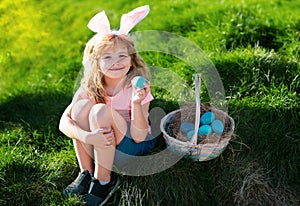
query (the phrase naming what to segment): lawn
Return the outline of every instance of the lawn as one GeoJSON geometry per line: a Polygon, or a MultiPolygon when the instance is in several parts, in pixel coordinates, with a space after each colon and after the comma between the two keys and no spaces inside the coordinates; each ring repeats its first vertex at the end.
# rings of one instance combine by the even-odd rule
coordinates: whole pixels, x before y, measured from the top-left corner
{"type": "MultiPolygon", "coordinates": [[[[183,158],[172,166],[158,173],[142,176],[121,175],[122,185],[108,205],[300,205],[300,199],[300,74],[300,18],[299,13],[300,1],[296,0],[245,1],[233,0],[225,0],[202,1],[194,0],[162,1],[154,0],[149,4],[151,9],[149,15],[133,29],[134,33],[151,30],[169,33],[197,46],[216,69],[224,88],[224,98],[229,115],[235,120],[235,134],[226,149],[218,158],[205,162],[195,162],[187,158],[183,158]]],[[[58,129],[59,119],[66,106],[70,103],[82,69],[82,55],[85,44],[93,34],[86,26],[90,18],[99,11],[105,10],[113,28],[119,27],[121,14],[148,3],[144,1],[82,1],[68,0],[60,1],[14,0],[2,0],[0,6],[0,144],[0,205],[84,205],[80,198],[63,199],[62,190],[78,175],[78,167],[71,139],[63,135],[58,129]]],[[[154,84],[152,91],[155,98],[150,108],[159,108],[166,114],[180,107],[181,101],[189,98],[162,85],[172,85],[180,90],[184,87],[193,88],[193,74],[199,70],[188,61],[193,57],[193,52],[183,47],[176,54],[192,54],[184,59],[174,56],[174,51],[164,52],[164,46],[154,44],[156,51],[144,51],[140,53],[152,70],[154,84]],[[158,74],[167,74],[184,82],[172,81],[165,83],[163,78],[158,74]]],[[[208,83],[204,80],[201,90],[203,102],[211,103],[208,83]]],[[[165,149],[164,138],[159,134],[157,151],[165,149]]],[[[176,50],[177,44],[172,42],[176,50]]]]}

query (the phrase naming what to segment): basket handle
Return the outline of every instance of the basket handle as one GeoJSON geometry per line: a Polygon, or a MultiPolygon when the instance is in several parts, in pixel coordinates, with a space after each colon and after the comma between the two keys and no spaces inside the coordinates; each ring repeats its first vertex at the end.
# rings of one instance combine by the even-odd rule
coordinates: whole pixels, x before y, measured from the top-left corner
{"type": "Polygon", "coordinates": [[[200,108],[201,104],[200,99],[200,95],[201,81],[200,74],[196,73],[194,77],[195,86],[196,104],[196,109],[195,122],[194,133],[190,143],[197,144],[197,133],[200,123],[200,118],[201,110],[200,108]]]}

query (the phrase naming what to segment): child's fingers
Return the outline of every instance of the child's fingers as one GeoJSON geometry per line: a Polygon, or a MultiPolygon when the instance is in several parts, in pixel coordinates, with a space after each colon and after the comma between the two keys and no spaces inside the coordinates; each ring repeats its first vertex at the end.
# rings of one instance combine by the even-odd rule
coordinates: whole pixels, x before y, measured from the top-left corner
{"type": "Polygon", "coordinates": [[[110,128],[106,127],[102,127],[96,130],[98,134],[99,133],[105,134],[108,133],[109,133],[113,130],[110,128]]]}
{"type": "Polygon", "coordinates": [[[151,84],[150,85],[150,81],[147,81],[144,86],[144,88],[150,88],[151,84]]]}
{"type": "Polygon", "coordinates": [[[115,138],[114,139],[114,134],[111,130],[111,132],[104,135],[106,135],[106,144],[104,145],[109,146],[110,146],[114,144],[115,138]]]}
{"type": "Polygon", "coordinates": [[[145,91],[147,95],[149,93],[151,89],[150,86],[149,87],[145,87],[145,91]]]}

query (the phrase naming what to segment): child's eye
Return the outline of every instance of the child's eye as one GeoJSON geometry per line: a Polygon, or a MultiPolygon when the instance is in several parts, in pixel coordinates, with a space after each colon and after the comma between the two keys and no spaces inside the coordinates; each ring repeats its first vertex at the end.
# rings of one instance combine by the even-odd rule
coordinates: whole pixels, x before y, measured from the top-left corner
{"type": "Polygon", "coordinates": [[[110,59],[112,57],[110,56],[103,56],[102,59],[110,59]]]}
{"type": "Polygon", "coordinates": [[[122,54],[118,56],[121,58],[126,58],[128,56],[124,54],[122,54]]]}

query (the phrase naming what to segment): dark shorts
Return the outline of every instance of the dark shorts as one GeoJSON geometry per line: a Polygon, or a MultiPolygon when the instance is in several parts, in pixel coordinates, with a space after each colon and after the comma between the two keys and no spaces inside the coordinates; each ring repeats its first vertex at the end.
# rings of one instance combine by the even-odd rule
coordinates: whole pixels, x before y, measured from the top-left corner
{"type": "Polygon", "coordinates": [[[153,149],[155,148],[156,144],[156,138],[154,137],[150,134],[148,134],[146,138],[143,142],[137,143],[132,139],[130,135],[129,128],[128,129],[126,135],[120,143],[116,148],[115,159],[114,163],[116,164],[114,165],[121,165],[125,163],[131,159],[131,157],[144,155],[148,153],[153,149]]]}
{"type": "Polygon", "coordinates": [[[129,136],[125,136],[118,146],[116,147],[117,151],[130,155],[134,156],[138,156],[143,155],[147,153],[155,147],[156,143],[156,139],[150,134],[149,133],[145,141],[139,143],[135,143],[133,139],[129,136]]]}

